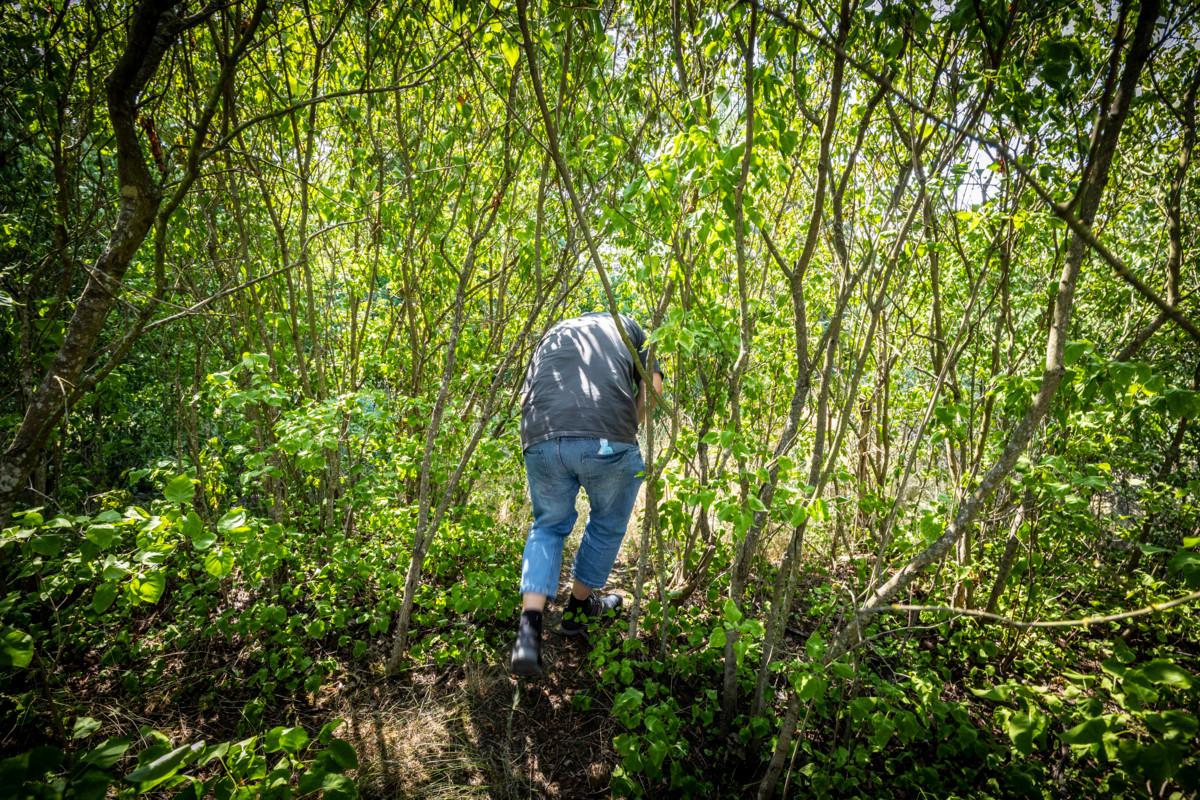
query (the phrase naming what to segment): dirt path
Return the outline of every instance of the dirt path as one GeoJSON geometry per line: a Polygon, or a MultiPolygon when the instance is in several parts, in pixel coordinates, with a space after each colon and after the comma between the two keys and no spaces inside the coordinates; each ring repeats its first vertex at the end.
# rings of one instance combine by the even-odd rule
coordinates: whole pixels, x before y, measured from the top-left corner
{"type": "Polygon", "coordinates": [[[540,679],[516,681],[495,657],[482,664],[418,671],[392,682],[376,676],[341,695],[333,711],[348,723],[338,732],[355,746],[360,758],[359,785],[364,798],[583,798],[608,796],[609,777],[617,759],[610,743],[619,730],[609,714],[609,699],[598,689],[586,655],[587,644],[549,632],[558,626],[560,611],[550,611],[543,654],[546,670],[540,679]]]}

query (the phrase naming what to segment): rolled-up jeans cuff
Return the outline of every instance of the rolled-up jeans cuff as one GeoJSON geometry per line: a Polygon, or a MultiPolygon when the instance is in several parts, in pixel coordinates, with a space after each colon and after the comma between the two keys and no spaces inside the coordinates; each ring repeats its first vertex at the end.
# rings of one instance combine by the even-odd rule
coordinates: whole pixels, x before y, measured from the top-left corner
{"type": "Polygon", "coordinates": [[[602,581],[598,583],[593,582],[580,577],[572,572],[572,581],[582,584],[591,590],[599,590],[605,585],[606,581],[602,581]]]}
{"type": "Polygon", "coordinates": [[[572,574],[572,579],[584,585],[593,590],[598,590],[604,587],[607,582],[607,576],[602,580],[595,580],[595,576],[587,577],[583,577],[573,571],[572,574]]]}

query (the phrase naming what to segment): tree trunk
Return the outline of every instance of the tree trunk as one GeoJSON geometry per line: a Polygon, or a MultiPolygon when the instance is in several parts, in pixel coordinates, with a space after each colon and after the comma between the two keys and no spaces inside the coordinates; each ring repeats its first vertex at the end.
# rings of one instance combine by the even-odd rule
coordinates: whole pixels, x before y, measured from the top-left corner
{"type": "Polygon", "coordinates": [[[135,112],[139,97],[153,76],[181,26],[173,9],[175,0],[143,0],[132,13],[126,45],[106,83],[106,99],[115,141],[119,187],[119,214],[106,246],[89,272],[89,277],[57,353],[31,399],[16,433],[0,458],[0,518],[5,518],[17,501],[42,452],[97,349],[103,326],[121,291],[123,277],[154,222],[162,199],[161,188],[150,175],[138,138],[135,112]]]}
{"type": "MultiPolygon", "coordinates": [[[[999,458],[983,478],[978,488],[963,501],[953,521],[942,536],[879,586],[842,627],[826,652],[826,661],[834,661],[846,654],[858,639],[860,625],[870,614],[908,586],[926,567],[942,558],[952,549],[1011,471],[1047,412],[1064,374],[1064,353],[1077,279],[1089,243],[1080,235],[1072,231],[1056,294],[1041,385],[1029,409],[1011,432],[999,458]]],[[[1159,8],[1159,0],[1146,0],[1141,7],[1119,87],[1109,106],[1097,121],[1096,145],[1085,171],[1078,197],[1081,222],[1090,228],[1098,208],[1112,162],[1120,132],[1149,53],[1153,31],[1159,8]]],[[[773,755],[759,789],[759,798],[769,797],[773,793],[792,741],[801,703],[796,692],[792,691],[773,755]]]]}

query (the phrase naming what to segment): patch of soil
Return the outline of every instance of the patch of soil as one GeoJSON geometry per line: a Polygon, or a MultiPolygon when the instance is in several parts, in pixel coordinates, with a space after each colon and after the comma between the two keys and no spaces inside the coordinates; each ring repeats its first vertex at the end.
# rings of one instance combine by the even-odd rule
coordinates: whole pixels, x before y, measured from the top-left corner
{"type": "Polygon", "coordinates": [[[583,798],[608,796],[609,777],[618,759],[611,746],[618,724],[610,718],[607,698],[594,692],[595,681],[586,658],[586,642],[557,635],[558,613],[548,614],[543,654],[545,670],[540,678],[517,680],[508,674],[505,664],[507,653],[495,655],[488,663],[451,668],[439,674],[424,670],[392,682],[377,678],[341,695],[333,712],[347,721],[337,734],[354,744],[360,760],[358,782],[363,798],[583,798]]]}

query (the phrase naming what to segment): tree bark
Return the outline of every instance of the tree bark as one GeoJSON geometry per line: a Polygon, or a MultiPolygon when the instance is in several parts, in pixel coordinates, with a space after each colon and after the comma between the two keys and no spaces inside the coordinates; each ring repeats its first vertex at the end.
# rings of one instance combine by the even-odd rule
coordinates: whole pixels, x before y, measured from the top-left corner
{"type": "MultiPolygon", "coordinates": [[[[929,565],[942,558],[972,526],[983,507],[1010,472],[1045,416],[1064,375],[1064,355],[1076,284],[1088,244],[1084,237],[1073,231],[1060,275],[1046,351],[1046,360],[1040,387],[1027,411],[1011,432],[1000,457],[982,479],[978,488],[962,502],[954,519],[942,536],[881,584],[839,632],[826,655],[829,660],[835,660],[848,651],[857,635],[859,623],[878,607],[887,603],[929,565]]],[[[1089,228],[1096,215],[1116,149],[1118,138],[1148,55],[1158,8],[1158,0],[1149,0],[1141,6],[1135,30],[1119,86],[1110,106],[1098,121],[1097,143],[1093,160],[1085,169],[1086,180],[1079,193],[1079,219],[1089,228]]]]}
{"type": "MultiPolygon", "coordinates": [[[[925,568],[944,557],[973,524],[988,500],[1008,476],[1046,414],[1064,375],[1064,353],[1077,279],[1090,241],[1073,228],[1060,276],[1047,343],[1045,366],[1040,387],[1025,415],[1012,430],[1000,456],[972,494],[965,499],[945,533],[881,584],[840,629],[826,652],[827,663],[844,656],[857,641],[861,623],[911,583],[925,568]]],[[[1153,31],[1159,8],[1159,0],[1147,0],[1141,6],[1118,89],[1111,102],[1097,121],[1097,143],[1084,173],[1085,178],[1078,194],[1079,219],[1089,230],[1098,209],[1124,121],[1149,53],[1153,31]]],[[[768,769],[759,787],[759,798],[771,797],[789,751],[803,701],[793,689],[768,769]]]]}
{"type": "Polygon", "coordinates": [[[19,497],[25,483],[35,466],[98,346],[102,329],[121,291],[121,280],[153,224],[162,198],[162,189],[151,176],[138,139],[136,112],[139,97],[155,73],[182,25],[174,10],[175,0],[142,0],[132,14],[125,48],[106,82],[106,99],[115,141],[119,187],[119,214],[106,246],[89,271],[89,278],[77,303],[61,346],[32,396],[19,427],[0,458],[0,518],[6,517],[19,497]]]}

